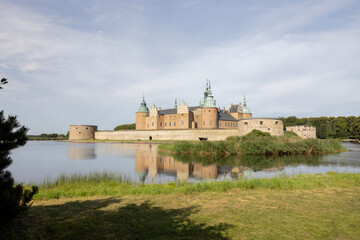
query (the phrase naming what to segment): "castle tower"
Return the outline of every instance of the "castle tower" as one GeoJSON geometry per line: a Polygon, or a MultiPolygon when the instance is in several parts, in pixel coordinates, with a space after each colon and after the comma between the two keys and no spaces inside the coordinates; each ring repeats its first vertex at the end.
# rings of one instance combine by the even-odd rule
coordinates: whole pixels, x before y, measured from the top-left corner
{"type": "Polygon", "coordinates": [[[138,107],[138,111],[136,113],[136,130],[144,130],[145,128],[145,119],[149,112],[149,110],[146,105],[146,103],[143,95],[143,99],[139,108],[138,107]]]}
{"type": "Polygon", "coordinates": [[[247,104],[245,96],[244,95],[243,110],[243,118],[252,118],[252,114],[250,110],[247,106],[247,104]]]}
{"type": "Polygon", "coordinates": [[[202,121],[198,124],[203,128],[218,128],[218,111],[216,107],[216,102],[213,97],[212,94],[210,82],[207,79],[206,90],[204,94],[204,98],[200,103],[202,108],[201,111],[201,115],[202,121]]]}

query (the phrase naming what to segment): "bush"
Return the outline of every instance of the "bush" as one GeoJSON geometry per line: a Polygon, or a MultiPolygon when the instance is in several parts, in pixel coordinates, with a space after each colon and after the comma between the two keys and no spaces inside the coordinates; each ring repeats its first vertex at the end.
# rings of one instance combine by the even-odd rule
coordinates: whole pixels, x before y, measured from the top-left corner
{"type": "Polygon", "coordinates": [[[126,130],[136,129],[136,124],[134,123],[132,124],[126,124],[120,125],[114,128],[114,131],[125,130],[126,130]]]}
{"type": "Polygon", "coordinates": [[[267,132],[263,132],[259,130],[253,129],[255,130],[253,130],[249,133],[245,135],[248,136],[253,136],[257,137],[264,136],[271,136],[271,134],[267,132]]]}

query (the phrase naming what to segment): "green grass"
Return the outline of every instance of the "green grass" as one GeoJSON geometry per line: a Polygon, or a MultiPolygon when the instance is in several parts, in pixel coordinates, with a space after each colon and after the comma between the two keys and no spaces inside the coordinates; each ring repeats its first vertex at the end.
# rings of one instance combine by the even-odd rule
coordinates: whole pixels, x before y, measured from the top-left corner
{"type": "Polygon", "coordinates": [[[163,194],[191,194],[195,192],[219,192],[227,191],[231,189],[242,189],[246,190],[253,189],[308,189],[338,187],[345,187],[360,186],[360,174],[356,173],[333,173],[314,175],[306,175],[282,176],[271,178],[236,180],[222,181],[206,181],[197,183],[183,182],[171,182],[164,184],[146,184],[133,182],[124,176],[110,173],[93,173],[87,176],[77,174],[69,176],[61,176],[57,179],[53,181],[44,180],[39,186],[39,192],[33,199],[51,199],[64,197],[107,196],[139,195],[144,194],[152,195],[163,194]]]}
{"type": "MultiPolygon", "coordinates": [[[[214,182],[195,184],[135,185],[127,183],[134,190],[128,194],[109,192],[101,196],[64,198],[44,200],[36,199],[27,216],[23,216],[12,221],[0,223],[0,239],[142,239],[304,239],[359,239],[360,233],[360,174],[347,174],[330,173],[323,175],[305,175],[267,179],[254,179],[243,181],[214,182]]],[[[65,185],[58,189],[66,193],[65,186],[78,179],[67,178],[65,185]]],[[[80,191],[85,191],[83,178],[78,178],[80,183],[80,191]]],[[[93,184],[88,190],[99,188],[102,181],[93,184]]],[[[110,187],[118,191],[123,185],[110,187]]],[[[111,180],[107,177],[106,182],[111,180]]]]}
{"type": "Polygon", "coordinates": [[[312,139],[304,139],[294,136],[273,137],[271,136],[251,136],[237,137],[229,137],[224,141],[218,141],[184,142],[177,142],[170,144],[161,144],[158,148],[159,151],[177,154],[215,155],[283,155],[306,154],[316,154],[341,152],[346,150],[338,140],[326,139],[328,140],[312,139]]]}

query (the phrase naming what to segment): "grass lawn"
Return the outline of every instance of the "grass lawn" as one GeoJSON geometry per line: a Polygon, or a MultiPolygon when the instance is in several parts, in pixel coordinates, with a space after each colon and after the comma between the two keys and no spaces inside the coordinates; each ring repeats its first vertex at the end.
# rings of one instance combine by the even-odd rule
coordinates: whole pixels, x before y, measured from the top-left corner
{"type": "Polygon", "coordinates": [[[94,196],[36,200],[27,215],[0,226],[0,239],[360,239],[360,186],[358,180],[352,180],[347,184],[332,183],[309,188],[257,188],[253,189],[231,188],[225,191],[215,190],[194,191],[187,193],[176,192],[167,194],[128,194],[113,196],[94,196]]]}

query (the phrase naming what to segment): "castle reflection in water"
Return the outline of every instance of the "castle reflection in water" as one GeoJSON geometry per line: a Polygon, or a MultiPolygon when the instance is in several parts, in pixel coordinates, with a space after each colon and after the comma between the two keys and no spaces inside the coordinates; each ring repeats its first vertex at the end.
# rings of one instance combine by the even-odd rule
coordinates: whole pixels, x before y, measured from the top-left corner
{"type": "Polygon", "coordinates": [[[238,179],[243,177],[246,169],[239,167],[220,167],[215,164],[205,166],[200,163],[186,163],[175,160],[172,156],[160,156],[157,152],[157,147],[158,146],[154,145],[143,144],[137,148],[135,152],[135,169],[141,181],[145,181],[146,176],[148,176],[153,180],[161,174],[170,175],[175,177],[181,181],[190,179],[188,178],[205,179],[217,179],[229,177],[238,179]]]}
{"type": "Polygon", "coordinates": [[[135,155],[135,171],[140,181],[144,182],[147,177],[152,181],[161,176],[170,176],[182,181],[192,179],[221,179],[225,178],[234,179],[240,179],[251,170],[247,168],[238,166],[232,167],[221,167],[215,164],[209,165],[204,165],[200,163],[187,163],[175,160],[173,156],[160,156],[157,151],[157,144],[84,144],[70,143],[68,151],[68,158],[71,160],[84,160],[95,159],[99,156],[107,155],[118,156],[126,156],[130,157],[135,155]]]}

